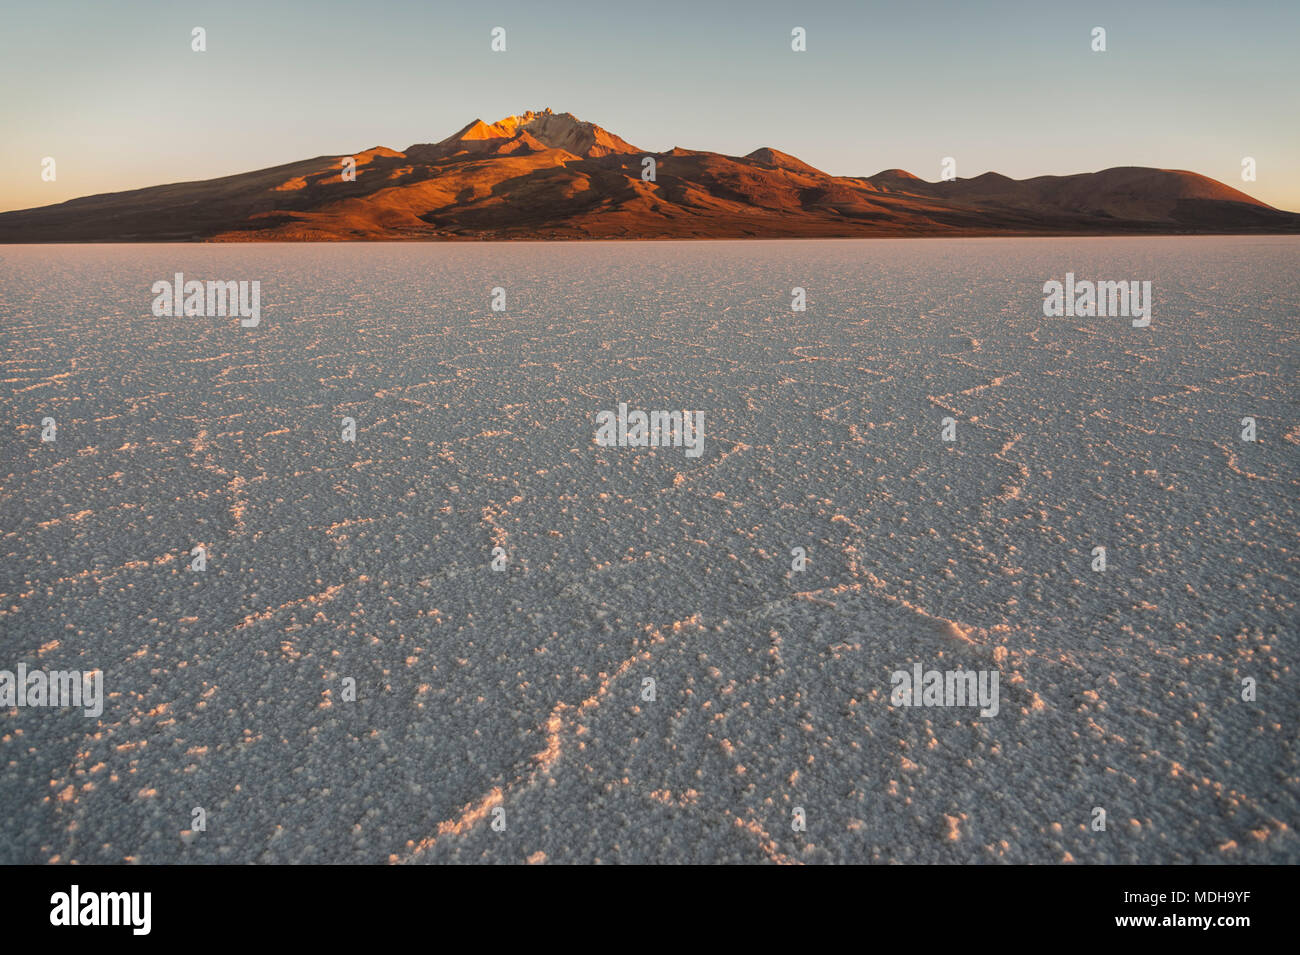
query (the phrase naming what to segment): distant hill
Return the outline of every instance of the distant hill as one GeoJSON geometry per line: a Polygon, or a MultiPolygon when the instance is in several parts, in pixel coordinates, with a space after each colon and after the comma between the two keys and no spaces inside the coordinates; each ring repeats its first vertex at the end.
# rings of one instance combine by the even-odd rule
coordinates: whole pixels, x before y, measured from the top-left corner
{"type": "Polygon", "coordinates": [[[1187,171],[1122,166],[1094,173],[1015,180],[991,172],[969,179],[929,182],[895,168],[866,178],[830,176],[784,152],[764,146],[742,157],[678,148],[658,153],[639,149],[599,126],[547,109],[487,124],[478,119],[439,143],[413,145],[401,152],[379,146],[356,154],[356,180],[342,180],[342,156],[326,156],[228,177],[87,197],[45,207],[0,214],[0,242],[274,241],[493,239],[683,238],[1245,233],[1298,233],[1300,215],[1277,210],[1215,180],[1187,171]],[[642,181],[643,158],[655,159],[655,182],[642,181]]]}

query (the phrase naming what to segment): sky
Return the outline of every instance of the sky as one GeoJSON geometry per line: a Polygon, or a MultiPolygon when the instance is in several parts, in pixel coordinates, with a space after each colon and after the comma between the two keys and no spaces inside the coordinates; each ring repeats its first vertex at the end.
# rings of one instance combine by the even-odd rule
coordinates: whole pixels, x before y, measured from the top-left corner
{"type": "Polygon", "coordinates": [[[769,145],[833,174],[865,176],[896,166],[935,181],[947,156],[963,179],[993,170],[1017,179],[1130,165],[1191,170],[1215,178],[1279,208],[1300,212],[1300,0],[1065,2],[861,2],[737,0],[619,0],[260,2],[0,1],[0,211],[45,205],[85,195],[233,174],[318,156],[350,155],[378,144],[398,149],[443,139],[476,118],[490,122],[531,109],[574,113],[651,152],[679,146],[738,155],[769,145]],[[206,29],[207,52],[191,50],[193,27],[206,29]],[[491,51],[491,30],[506,29],[506,52],[491,51]],[[806,29],[807,51],[790,49],[794,27],[806,29]],[[1091,50],[1094,26],[1106,29],[1106,52],[1091,50]],[[1257,181],[1242,181],[1242,158],[1255,159],[1257,181]],[[42,180],[44,158],[55,158],[55,182],[42,180]]]}

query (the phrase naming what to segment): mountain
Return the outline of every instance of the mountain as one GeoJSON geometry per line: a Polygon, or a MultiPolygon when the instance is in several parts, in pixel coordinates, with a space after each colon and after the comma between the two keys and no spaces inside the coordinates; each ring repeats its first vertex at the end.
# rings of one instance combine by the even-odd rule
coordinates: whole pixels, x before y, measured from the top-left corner
{"type": "Polygon", "coordinates": [[[868,177],[835,177],[777,149],[762,147],[742,157],[676,148],[661,153],[640,149],[598,126],[548,109],[485,123],[478,119],[440,142],[413,145],[401,152],[379,146],[354,155],[356,180],[342,179],[343,156],[326,156],[234,176],[87,197],[41,208],[0,213],[0,242],[261,241],[484,239],[682,238],[1236,233],[1300,233],[1300,215],[1279,211],[1215,180],[1187,171],[1124,167],[1083,174],[1014,180],[991,172],[969,179],[929,182],[897,168],[868,177]],[[655,182],[641,179],[645,156],[655,160],[655,182]]]}

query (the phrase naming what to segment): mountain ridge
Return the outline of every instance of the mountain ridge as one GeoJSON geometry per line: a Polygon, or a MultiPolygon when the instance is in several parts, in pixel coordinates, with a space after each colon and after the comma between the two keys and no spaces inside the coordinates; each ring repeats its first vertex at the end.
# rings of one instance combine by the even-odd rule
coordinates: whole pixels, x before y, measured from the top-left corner
{"type": "Polygon", "coordinates": [[[175,183],[75,199],[54,205],[0,214],[0,242],[293,241],[625,238],[629,239],[993,235],[1299,233],[1300,215],[1273,208],[1223,183],[1191,171],[1127,166],[1065,176],[1040,176],[1018,181],[991,171],[972,178],[930,182],[901,169],[885,169],[873,176],[832,176],[783,151],[765,145],[742,157],[678,147],[659,152],[640,149],[594,123],[546,108],[487,123],[478,118],[439,142],[414,144],[401,151],[379,145],[349,156],[322,156],[209,180],[175,183]],[[347,158],[357,163],[354,182],[340,175],[347,158]],[[647,157],[654,159],[654,180],[642,179],[647,157]]]}

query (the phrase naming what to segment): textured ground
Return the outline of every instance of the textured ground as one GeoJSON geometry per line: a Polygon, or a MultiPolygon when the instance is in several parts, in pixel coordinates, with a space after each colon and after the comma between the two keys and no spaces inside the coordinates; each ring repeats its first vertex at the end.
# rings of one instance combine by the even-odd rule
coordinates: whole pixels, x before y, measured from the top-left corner
{"type": "Polygon", "coordinates": [[[0,250],[0,667],[102,668],[110,697],[98,721],[71,710],[0,710],[0,862],[761,861],[1300,862],[1296,584],[1298,240],[1202,238],[534,245],[9,247],[0,250]],[[153,318],[149,286],[173,274],[262,281],[263,321],[255,330],[221,318],[153,318]],[[914,664],[999,669],[1002,711],[889,707],[890,673],[914,664]],[[1146,330],[1119,318],[1042,318],[1042,284],[1069,271],[1084,279],[1151,279],[1156,311],[1146,330]],[[594,446],[594,415],[618,405],[704,411],[705,453],[594,446]],[[185,569],[195,542],[211,552],[205,574],[185,569]],[[1244,415],[1258,419],[1258,443],[1238,440],[1244,415]],[[207,831],[187,835],[194,806],[207,809],[207,831]],[[339,441],[342,416],[357,419],[356,445],[339,441]],[[809,569],[791,574],[790,548],[807,548],[809,569]],[[491,287],[507,289],[508,312],[489,311],[491,287]],[[59,421],[55,445],[38,440],[45,415],[59,421]],[[942,416],[958,419],[956,444],[940,441],[942,416]],[[794,285],[808,288],[808,311],[790,311],[794,285]],[[1108,571],[1089,569],[1095,545],[1108,547],[1108,571]],[[1106,832],[1089,830],[1093,807],[1109,812],[1106,832]],[[494,545],[509,554],[505,573],[488,567],[494,545]],[[1241,701],[1242,678],[1258,681],[1258,700],[1241,701]],[[807,811],[807,832],[791,831],[794,806],[807,811]],[[341,700],[345,677],[357,680],[359,700],[341,700]]]}

